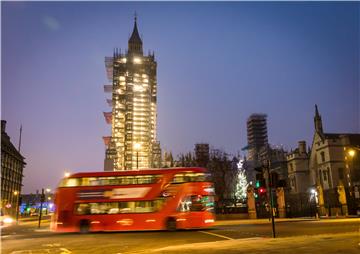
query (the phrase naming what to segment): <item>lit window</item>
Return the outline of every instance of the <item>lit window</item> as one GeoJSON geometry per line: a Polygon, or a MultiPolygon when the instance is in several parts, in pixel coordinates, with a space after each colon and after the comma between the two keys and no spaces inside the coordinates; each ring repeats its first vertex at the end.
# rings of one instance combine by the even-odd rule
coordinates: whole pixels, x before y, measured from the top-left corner
{"type": "Polygon", "coordinates": [[[119,79],[121,81],[125,81],[125,77],[124,76],[120,76],[119,79]]]}
{"type": "Polygon", "coordinates": [[[136,91],[140,92],[144,91],[144,88],[140,85],[136,85],[135,83],[134,87],[134,91],[136,91]]]}
{"type": "Polygon", "coordinates": [[[127,61],[127,59],[126,58],[122,58],[121,61],[122,63],[126,63],[127,61]]]}
{"type": "Polygon", "coordinates": [[[136,58],[136,56],[133,60],[134,63],[136,64],[140,64],[141,63],[141,59],[140,58],[136,58]]]}

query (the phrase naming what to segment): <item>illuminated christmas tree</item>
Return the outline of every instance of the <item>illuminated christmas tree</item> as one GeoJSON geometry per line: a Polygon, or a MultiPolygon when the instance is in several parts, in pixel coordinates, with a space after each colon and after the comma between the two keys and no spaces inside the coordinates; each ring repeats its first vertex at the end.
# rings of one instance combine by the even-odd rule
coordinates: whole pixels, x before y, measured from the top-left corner
{"type": "Polygon", "coordinates": [[[247,195],[247,188],[249,184],[248,183],[246,176],[245,170],[243,167],[244,160],[240,159],[240,160],[237,165],[238,171],[238,181],[236,187],[236,191],[235,195],[237,199],[246,199],[247,195]]]}

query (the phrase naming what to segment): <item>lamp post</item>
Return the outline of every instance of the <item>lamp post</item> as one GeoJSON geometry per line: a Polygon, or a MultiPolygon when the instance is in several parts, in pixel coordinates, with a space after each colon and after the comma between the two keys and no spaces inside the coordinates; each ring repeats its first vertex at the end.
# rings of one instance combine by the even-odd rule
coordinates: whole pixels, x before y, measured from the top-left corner
{"type": "Polygon", "coordinates": [[[15,202],[16,206],[15,208],[16,218],[16,222],[18,223],[19,205],[19,195],[20,195],[18,191],[14,191],[13,193],[16,198],[16,204],[15,202]]]}
{"type": "Polygon", "coordinates": [[[141,144],[140,143],[136,143],[134,144],[134,148],[136,151],[136,167],[138,170],[138,153],[141,147],[141,144]]]}
{"type": "MultiPolygon", "coordinates": [[[[355,166],[354,160],[357,162],[359,161],[359,158],[355,158],[360,154],[360,148],[359,148],[355,146],[352,146],[347,149],[343,148],[348,151],[346,151],[346,156],[347,154],[349,156],[351,161],[351,165],[349,165],[349,174],[348,178],[349,186],[354,187],[354,179],[356,179],[357,183],[360,179],[358,174],[356,174],[357,170],[359,170],[360,168],[355,168],[354,170],[354,164],[355,166]],[[353,176],[352,173],[355,173],[353,176]]],[[[358,162],[357,164],[356,162],[356,167],[359,167],[358,162]]],[[[346,159],[347,156],[344,158],[346,159]]]]}
{"type": "MultiPolygon", "coordinates": [[[[48,196],[46,197],[45,195],[45,199],[47,203],[46,211],[46,215],[47,215],[49,211],[48,212],[49,208],[49,200],[51,199],[50,196],[48,196]]],[[[46,195],[49,195],[51,191],[51,189],[50,188],[46,188],[46,195]]]]}
{"type": "Polygon", "coordinates": [[[348,150],[347,154],[350,156],[351,160],[351,165],[349,167],[349,174],[348,178],[349,182],[349,187],[353,187],[352,180],[352,170],[353,172],[352,168],[354,164],[353,162],[354,158],[355,154],[356,156],[356,152],[355,150],[351,148],[351,149],[348,150]]]}

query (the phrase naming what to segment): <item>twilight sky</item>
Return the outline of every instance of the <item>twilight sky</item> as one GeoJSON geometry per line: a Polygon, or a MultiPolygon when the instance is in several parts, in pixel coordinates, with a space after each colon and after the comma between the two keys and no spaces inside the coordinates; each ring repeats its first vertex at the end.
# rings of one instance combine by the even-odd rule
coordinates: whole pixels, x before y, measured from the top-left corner
{"type": "Polygon", "coordinates": [[[359,111],[360,3],[308,2],[287,3],[283,2],[183,2],[179,3],[161,2],[2,2],[1,38],[1,118],[7,121],[7,132],[17,147],[20,124],[23,124],[22,152],[26,159],[23,193],[29,193],[45,187],[55,187],[66,169],[70,171],[102,171],[105,148],[101,136],[110,135],[110,126],[106,125],[102,112],[110,110],[105,101],[111,95],[103,93],[103,85],[107,83],[104,62],[104,56],[111,56],[115,46],[125,49],[133,26],[133,12],[137,11],[139,31],[143,37],[144,51],[154,50],[158,65],[158,135],[162,148],[177,154],[192,150],[195,142],[208,142],[213,147],[222,149],[234,155],[246,145],[246,119],[252,113],[268,113],[268,131],[270,144],[281,145],[288,149],[295,148],[299,140],[306,140],[309,145],[313,134],[314,103],[318,104],[325,132],[360,132],[359,111]]]}

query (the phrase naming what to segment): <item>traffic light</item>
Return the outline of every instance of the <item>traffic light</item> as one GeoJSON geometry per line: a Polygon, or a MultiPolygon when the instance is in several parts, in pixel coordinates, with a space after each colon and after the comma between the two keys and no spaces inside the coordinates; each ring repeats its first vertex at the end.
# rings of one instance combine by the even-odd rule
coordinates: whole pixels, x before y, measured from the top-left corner
{"type": "Polygon", "coordinates": [[[266,192],[266,188],[262,187],[261,187],[257,189],[259,190],[258,191],[260,195],[263,194],[267,193],[266,192]]]}

